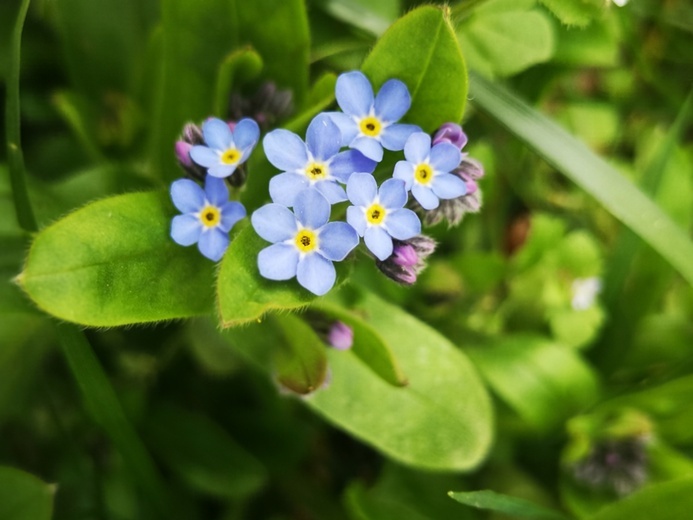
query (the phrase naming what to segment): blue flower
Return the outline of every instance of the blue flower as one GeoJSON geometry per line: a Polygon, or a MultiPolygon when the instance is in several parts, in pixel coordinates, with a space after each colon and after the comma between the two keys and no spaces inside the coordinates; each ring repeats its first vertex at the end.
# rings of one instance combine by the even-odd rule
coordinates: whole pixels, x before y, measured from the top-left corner
{"type": "Polygon", "coordinates": [[[449,173],[460,165],[462,156],[459,148],[448,142],[442,142],[431,147],[431,136],[422,132],[411,134],[406,143],[404,149],[405,161],[400,161],[396,164],[393,177],[403,180],[406,184],[406,189],[411,191],[412,195],[424,209],[429,210],[435,209],[439,204],[439,199],[452,199],[465,195],[467,191],[466,183],[457,176],[449,173]]]}
{"type": "Polygon", "coordinates": [[[347,208],[347,221],[364,239],[366,246],[379,260],[383,261],[393,254],[393,238],[399,240],[407,240],[419,234],[421,230],[420,220],[414,212],[403,207],[407,201],[407,193],[404,182],[398,179],[390,179],[385,181],[379,190],[374,177],[369,174],[356,173],[351,176],[347,185],[347,192],[349,199],[354,205],[347,208]]]}
{"type": "Polygon", "coordinates": [[[287,280],[296,276],[300,285],[317,295],[322,295],[329,291],[335,283],[336,273],[332,261],[342,261],[359,242],[356,232],[347,222],[328,222],[330,214],[330,205],[326,198],[315,189],[309,188],[299,193],[294,200],[294,213],[281,204],[268,204],[255,211],[251,218],[252,225],[259,236],[273,244],[258,253],[258,265],[260,273],[263,277],[273,280],[287,280]]]}
{"type": "Polygon", "coordinates": [[[228,233],[235,224],[247,214],[243,205],[238,202],[228,202],[229,195],[224,180],[207,175],[204,191],[197,183],[187,179],[181,179],[172,183],[170,191],[174,205],[184,214],[175,216],[172,221],[170,234],[174,241],[186,247],[198,242],[198,248],[204,256],[214,261],[221,259],[229,244],[228,233]]]}
{"type": "Polygon", "coordinates": [[[284,172],[270,179],[269,190],[273,202],[289,207],[293,206],[298,193],[309,187],[314,187],[332,204],[346,200],[346,194],[339,182],[346,183],[352,172],[373,172],[376,163],[354,150],[339,153],[341,145],[341,135],[339,129],[327,115],[321,114],[313,119],[307,130],[306,138],[307,144],[297,135],[287,130],[281,129],[275,130],[266,135],[263,141],[264,149],[269,162],[284,172]]]}
{"type": "Polygon", "coordinates": [[[223,178],[230,176],[240,164],[246,161],[257,143],[260,132],[258,125],[254,120],[246,118],[239,121],[232,130],[228,123],[216,118],[210,118],[202,124],[202,132],[206,146],[200,145],[193,146],[190,152],[190,156],[194,162],[208,169],[208,174],[214,177],[223,178]]]}
{"type": "Polygon", "coordinates": [[[383,148],[394,151],[402,150],[407,139],[413,132],[422,131],[418,126],[407,124],[396,124],[411,107],[411,97],[405,84],[399,80],[391,79],[384,83],[375,98],[371,84],[364,74],[357,70],[339,75],[336,86],[336,99],[343,113],[333,112],[327,113],[339,127],[342,134],[342,145],[361,151],[365,156],[378,162],[383,159],[383,148]]]}

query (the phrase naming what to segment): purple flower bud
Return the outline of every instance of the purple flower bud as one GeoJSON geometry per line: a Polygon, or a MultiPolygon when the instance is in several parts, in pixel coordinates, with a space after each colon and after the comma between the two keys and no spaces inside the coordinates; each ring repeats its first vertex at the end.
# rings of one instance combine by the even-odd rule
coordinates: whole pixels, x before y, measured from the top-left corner
{"type": "Polygon", "coordinates": [[[448,142],[456,146],[461,150],[466,144],[468,140],[466,135],[460,125],[453,123],[445,123],[435,132],[432,143],[433,146],[442,142],[448,142]]]}
{"type": "Polygon", "coordinates": [[[204,140],[200,127],[192,123],[188,123],[184,126],[181,138],[181,140],[191,145],[196,145],[203,144],[204,140]]]}
{"type": "Polygon", "coordinates": [[[400,245],[396,245],[393,250],[392,260],[396,265],[407,267],[416,265],[418,263],[419,259],[415,249],[411,245],[407,244],[400,245]]]}
{"type": "Polygon", "coordinates": [[[193,163],[190,157],[189,153],[193,145],[190,144],[184,141],[177,141],[175,145],[175,153],[179,163],[185,168],[193,167],[193,163]]]}
{"type": "Polygon", "coordinates": [[[394,281],[402,285],[411,285],[416,282],[418,275],[426,266],[426,259],[435,249],[435,241],[429,237],[422,235],[418,235],[410,239],[404,241],[394,240],[393,254],[384,261],[376,260],[376,265],[380,270],[384,274],[394,281]]]}
{"type": "Polygon", "coordinates": [[[327,334],[327,341],[330,346],[338,350],[347,350],[351,348],[353,344],[353,338],[354,336],[352,328],[346,324],[340,321],[336,321],[331,326],[327,334]]]}
{"type": "Polygon", "coordinates": [[[237,122],[235,121],[228,121],[227,124],[231,131],[233,132],[235,129],[237,122]]]}

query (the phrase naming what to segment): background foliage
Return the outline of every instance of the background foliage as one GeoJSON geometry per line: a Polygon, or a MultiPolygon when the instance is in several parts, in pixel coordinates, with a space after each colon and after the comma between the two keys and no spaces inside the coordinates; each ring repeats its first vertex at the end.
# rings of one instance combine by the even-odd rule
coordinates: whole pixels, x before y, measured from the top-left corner
{"type": "MultiPolygon", "coordinates": [[[[94,0],[34,0],[21,33],[25,0],[0,3],[0,86],[5,102],[0,177],[0,519],[296,519],[589,518],[602,519],[689,518],[693,491],[693,324],[693,159],[691,113],[693,8],[684,0],[632,0],[623,7],[600,0],[464,0],[437,6],[415,0],[94,0]],[[294,112],[275,124],[302,133],[314,114],[333,106],[336,74],[361,68],[377,86],[394,75],[409,84],[414,100],[408,119],[431,132],[444,121],[462,121],[471,141],[467,151],[484,164],[483,210],[453,229],[431,228],[439,248],[413,288],[402,288],[383,277],[364,256],[340,272],[340,289],[317,301],[292,283],[269,283],[253,275],[256,252],[264,245],[249,226],[241,226],[219,267],[168,238],[173,209],[165,188],[181,175],[172,146],[184,122],[227,116],[230,92],[251,96],[266,79],[293,92],[294,112]],[[349,323],[356,333],[349,352],[325,348],[311,315],[349,323]],[[577,298],[589,284],[602,290],[577,298]]],[[[275,172],[259,149],[249,163],[249,182],[239,196],[250,212],[268,200],[267,182],[275,172]]]]}

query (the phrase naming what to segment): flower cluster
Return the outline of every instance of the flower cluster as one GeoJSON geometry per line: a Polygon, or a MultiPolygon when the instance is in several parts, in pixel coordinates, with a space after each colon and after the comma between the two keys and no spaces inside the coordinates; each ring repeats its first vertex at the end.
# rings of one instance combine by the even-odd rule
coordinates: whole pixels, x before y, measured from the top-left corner
{"type": "MultiPolygon", "coordinates": [[[[341,74],[336,83],[336,99],[341,111],[318,114],[309,124],[304,138],[286,129],[275,129],[266,134],[262,143],[267,160],[280,171],[268,182],[271,202],[252,212],[251,223],[256,233],[270,244],[259,252],[257,262],[260,275],[271,280],[288,280],[295,277],[300,285],[317,295],[325,294],[334,286],[337,277],[334,262],[343,261],[362,241],[381,272],[402,285],[412,285],[435,247],[435,241],[421,234],[421,218],[425,224],[434,224],[444,219],[455,225],[466,212],[476,211],[481,207],[476,182],[483,174],[481,166],[461,152],[468,139],[458,124],[446,123],[432,137],[415,125],[399,123],[410,108],[412,100],[407,85],[396,79],[389,79],[375,94],[368,79],[360,71],[341,74]],[[379,185],[374,172],[384,157],[384,151],[403,151],[404,159],[399,161],[386,179],[379,185]],[[344,218],[330,220],[333,214],[344,218]]],[[[201,128],[188,124],[175,148],[178,161],[191,178],[204,182],[204,189],[190,179],[173,182],[171,193],[174,204],[182,213],[173,219],[171,237],[182,246],[197,243],[202,254],[215,261],[220,259],[229,244],[228,233],[233,225],[245,215],[245,208],[239,202],[229,202],[225,179],[231,186],[240,186],[245,178],[244,164],[258,142],[260,129],[254,119],[246,118],[233,123],[212,118],[204,122],[201,128]]],[[[382,167],[377,177],[387,177],[388,173],[382,167]]],[[[288,106],[283,96],[281,106],[288,106]]]]}

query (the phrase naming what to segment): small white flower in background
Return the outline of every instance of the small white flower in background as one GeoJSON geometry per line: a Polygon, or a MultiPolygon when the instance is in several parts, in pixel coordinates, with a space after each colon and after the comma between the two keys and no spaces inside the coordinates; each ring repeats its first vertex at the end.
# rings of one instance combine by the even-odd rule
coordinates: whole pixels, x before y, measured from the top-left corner
{"type": "Polygon", "coordinates": [[[572,289],[572,293],[573,295],[571,303],[574,310],[585,310],[594,305],[597,295],[602,291],[602,283],[600,278],[596,277],[591,277],[589,278],[581,278],[573,280],[572,289]]]}
{"type": "Polygon", "coordinates": [[[621,7],[625,6],[628,2],[630,0],[612,0],[613,3],[620,7],[621,7]]]}

